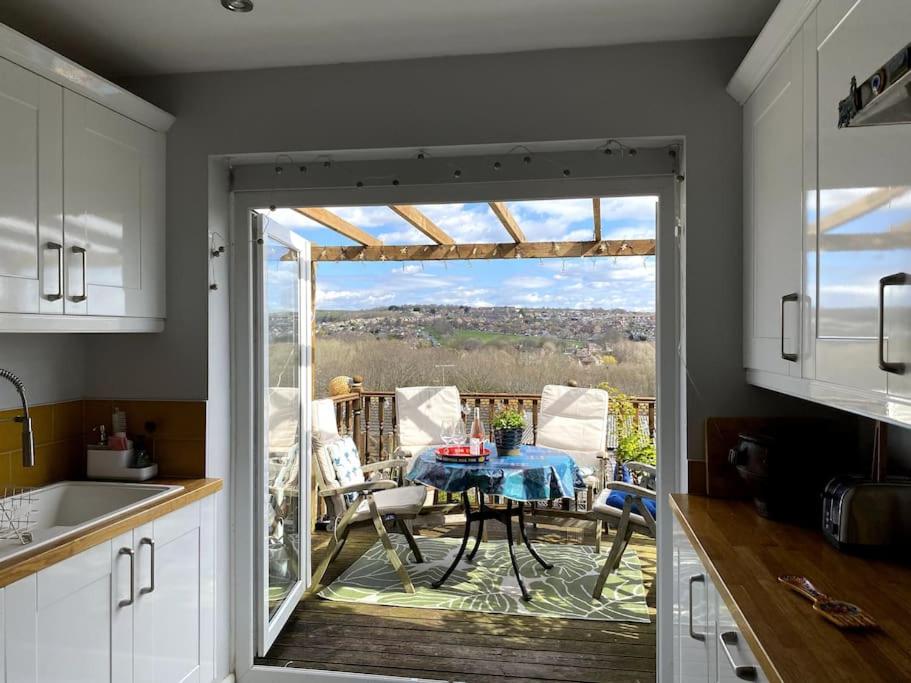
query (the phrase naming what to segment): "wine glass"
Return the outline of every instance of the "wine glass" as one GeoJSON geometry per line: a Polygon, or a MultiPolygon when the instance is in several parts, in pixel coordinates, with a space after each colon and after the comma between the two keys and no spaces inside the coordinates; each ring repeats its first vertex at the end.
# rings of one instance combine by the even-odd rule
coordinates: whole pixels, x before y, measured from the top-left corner
{"type": "Polygon", "coordinates": [[[461,445],[465,445],[467,438],[467,431],[465,423],[462,419],[455,419],[453,422],[452,436],[454,444],[461,445]]]}
{"type": "Polygon", "coordinates": [[[441,430],[440,437],[443,444],[447,446],[453,444],[454,440],[453,430],[454,430],[453,420],[449,418],[443,418],[441,422],[440,429],[441,430]]]}

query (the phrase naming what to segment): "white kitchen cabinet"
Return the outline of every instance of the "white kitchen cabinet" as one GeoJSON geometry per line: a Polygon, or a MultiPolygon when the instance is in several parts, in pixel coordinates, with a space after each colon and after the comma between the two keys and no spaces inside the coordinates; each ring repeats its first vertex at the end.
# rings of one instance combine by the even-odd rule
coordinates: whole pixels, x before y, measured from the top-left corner
{"type": "Polygon", "coordinates": [[[93,683],[168,683],[210,681],[214,678],[213,602],[214,598],[213,501],[212,497],[182,508],[5,587],[0,605],[4,635],[7,679],[23,683],[55,683],[62,681],[93,683]]]}
{"type": "Polygon", "coordinates": [[[744,283],[745,308],[744,325],[745,367],[785,375],[801,377],[802,242],[803,236],[803,69],[802,36],[797,34],[744,106],[743,114],[744,166],[744,283]]]}
{"type": "Polygon", "coordinates": [[[63,239],[62,228],[62,88],[7,60],[0,59],[0,200],[0,311],[23,313],[63,313],[62,278],[63,239]]]}
{"type": "Polygon", "coordinates": [[[704,569],[679,524],[675,522],[673,531],[674,541],[674,658],[674,680],[680,683],[702,683],[710,679],[710,646],[713,640],[713,621],[710,617],[708,584],[704,569]]]}
{"type": "Polygon", "coordinates": [[[789,45],[760,79],[762,54],[775,40],[757,39],[758,55],[746,59],[728,90],[744,94],[746,73],[758,83],[744,102],[744,255],[744,356],[748,382],[903,426],[911,425],[911,165],[911,124],[838,127],[838,103],[849,95],[852,76],[862,82],[909,42],[911,17],[906,0],[823,0],[793,19],[800,26],[786,27],[771,21],[768,28],[780,43],[789,45]],[[783,303],[772,296],[791,294],[800,304],[783,303]],[[802,223],[802,238],[790,226],[802,223]],[[803,97],[791,99],[795,84],[803,97]],[[793,364],[781,359],[793,352],[793,364]]]}
{"type": "Polygon", "coordinates": [[[673,523],[673,546],[675,562],[674,611],[674,682],[679,683],[729,683],[746,680],[762,683],[767,680],[754,655],[741,634],[730,612],[676,517],[673,523]]]}
{"type": "Polygon", "coordinates": [[[65,91],[63,104],[64,138],[64,224],[66,267],[66,313],[71,314],[164,318],[164,135],[132,121],[76,93],[65,91]]]}
{"type": "Polygon", "coordinates": [[[127,535],[99,545],[6,587],[7,607],[5,614],[7,673],[10,679],[24,683],[62,680],[89,683],[129,680],[129,659],[132,647],[129,611],[131,558],[119,550],[129,547],[131,536],[127,535]]]}
{"type": "Polygon", "coordinates": [[[7,332],[150,332],[162,330],[165,316],[165,133],[173,117],[70,62],[37,43],[0,25],[0,194],[0,328],[7,332]]]}
{"type": "Polygon", "coordinates": [[[200,505],[191,505],[133,531],[133,542],[138,564],[137,598],[134,610],[134,683],[158,683],[200,680],[201,655],[200,646],[200,610],[205,578],[200,572],[201,560],[200,505]]]}

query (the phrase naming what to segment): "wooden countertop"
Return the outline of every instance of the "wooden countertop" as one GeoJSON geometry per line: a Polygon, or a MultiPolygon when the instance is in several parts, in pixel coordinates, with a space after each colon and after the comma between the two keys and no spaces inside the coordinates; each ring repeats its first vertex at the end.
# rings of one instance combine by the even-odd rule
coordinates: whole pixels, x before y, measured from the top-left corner
{"type": "Polygon", "coordinates": [[[836,551],[819,532],[758,517],[751,502],[675,494],[669,499],[673,510],[770,681],[890,681],[911,680],[911,566],[856,557],[836,551]],[[823,593],[859,605],[879,623],[882,630],[854,632],[841,630],[817,615],[810,602],[776,581],[780,574],[806,575],[823,593]]]}
{"type": "Polygon", "coordinates": [[[212,478],[200,479],[153,479],[141,483],[156,484],[179,485],[185,487],[181,491],[157,502],[117,517],[107,522],[91,527],[79,535],[63,539],[58,543],[43,547],[32,553],[17,557],[0,563],[0,587],[8,585],[22,578],[113,538],[129,530],[165,515],[215,493],[222,489],[223,483],[221,479],[212,478]]]}

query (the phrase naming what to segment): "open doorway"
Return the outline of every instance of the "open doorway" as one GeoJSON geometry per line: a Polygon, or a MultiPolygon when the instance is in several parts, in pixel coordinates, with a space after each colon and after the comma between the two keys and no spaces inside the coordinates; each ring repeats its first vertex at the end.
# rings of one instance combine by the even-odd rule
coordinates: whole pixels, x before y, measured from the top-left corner
{"type": "MultiPolygon", "coordinates": [[[[375,496],[391,544],[411,582],[406,592],[371,524],[340,525],[346,509],[360,500],[331,505],[324,493],[344,475],[331,443],[316,444],[316,487],[307,522],[312,530],[310,567],[326,566],[259,662],[329,670],[343,666],[354,672],[426,677],[436,672],[461,680],[572,675],[583,679],[607,660],[617,674],[655,676],[655,533],[638,514],[625,548],[595,599],[593,595],[622,520],[624,492],[603,496],[615,480],[652,489],[647,505],[654,505],[655,429],[655,248],[657,196],[636,196],[423,205],[279,208],[261,213],[264,234],[275,224],[308,240],[315,260],[314,399],[332,402],[333,429],[321,424],[322,432],[351,440],[363,468],[404,457],[396,472],[368,471],[365,477],[417,484],[417,444],[409,444],[408,412],[396,403],[412,387],[453,387],[458,397],[456,430],[445,418],[424,428],[433,447],[448,441],[466,442],[475,407],[488,440],[493,440],[490,425],[509,416],[521,420],[526,452],[545,442],[554,453],[568,453],[578,471],[570,497],[555,496],[529,503],[528,520],[514,533],[528,539],[527,547],[510,548],[505,525],[488,524],[466,567],[460,559],[446,585],[434,586],[452,563],[466,528],[457,486],[431,481],[424,504],[403,530],[383,507],[383,493],[375,496]],[[598,441],[555,450],[548,407],[562,420],[589,421],[598,441]],[[575,406],[547,405],[549,393],[568,385],[558,401],[605,399],[606,415],[593,418],[575,406]],[[471,645],[473,631],[488,629],[493,621],[499,634],[497,647],[471,645]],[[426,567],[416,567],[405,531],[412,533],[426,567]],[[342,250],[356,245],[378,249],[368,257],[342,250]],[[613,510],[616,515],[593,516],[592,508],[613,510]],[[512,244],[500,254],[490,248],[507,240],[512,244]],[[423,247],[452,247],[439,255],[423,247]],[[346,535],[343,549],[334,542],[338,534],[346,535]],[[436,652],[432,664],[425,656],[430,646],[436,652]],[[626,638],[626,648],[616,648],[617,637],[626,638]],[[571,243],[590,243],[572,253],[571,243]],[[510,567],[510,549],[520,571],[510,567]]],[[[276,340],[270,347],[270,388],[273,515],[270,583],[274,610],[298,541],[285,530],[281,476],[288,444],[280,444],[288,403],[285,373],[293,363],[295,307],[292,299],[277,309],[273,276],[269,331],[276,340]]],[[[501,511],[510,499],[468,489],[470,510],[501,511]]],[[[272,268],[285,273],[292,262],[283,244],[272,268]]]]}
{"type": "MultiPolygon", "coordinates": [[[[285,230],[309,241],[316,280],[300,285],[316,294],[312,398],[330,405],[314,429],[348,437],[369,483],[373,464],[400,459],[400,473],[382,475],[397,489],[416,484],[429,487],[418,512],[380,509],[377,525],[366,499],[338,499],[361,491],[327,483],[332,475],[318,457],[300,464],[300,480],[315,482],[302,497],[300,577],[318,577],[316,590],[298,600],[259,649],[257,665],[394,676],[479,680],[529,676],[534,667],[556,666],[589,680],[609,662],[615,673],[647,680],[656,676],[655,614],[660,588],[655,574],[654,509],[620,532],[629,542],[596,601],[590,594],[614,544],[619,518],[592,516],[626,460],[640,461],[657,451],[661,468],[660,406],[654,371],[659,364],[656,245],[662,204],[673,217],[673,192],[648,193],[649,183],[639,185],[644,191],[547,199],[547,203],[586,203],[586,239],[566,239],[577,226],[563,225],[564,233],[537,240],[526,212],[538,200],[459,202],[462,211],[484,206],[502,232],[501,241],[466,241],[438,212],[452,211],[452,204],[376,204],[420,236],[390,244],[392,231],[363,221],[369,205],[295,203],[293,212],[322,227],[305,227],[282,218],[282,209],[255,211],[262,230],[285,230]],[[453,387],[457,414],[478,408],[485,429],[507,407],[527,419],[524,442],[534,448],[549,418],[545,385],[607,392],[602,448],[606,457],[553,496],[510,496],[501,491],[461,491],[413,476],[416,453],[406,454],[401,390],[411,387],[453,387]],[[616,385],[633,362],[635,345],[650,349],[651,384],[621,393],[616,385]],[[619,212],[623,202],[645,204],[642,233],[617,235],[607,206],[619,212]],[[463,505],[499,520],[514,501],[526,503],[525,520],[506,513],[509,524],[488,523],[482,539],[477,525],[467,534],[463,505]],[[589,638],[600,633],[598,655],[568,646],[558,658],[548,657],[569,641],[589,638]],[[652,294],[639,305],[619,306],[611,297],[619,294],[632,303],[638,286],[652,294]],[[391,299],[378,269],[384,269],[404,298],[391,299]],[[328,230],[361,243],[335,243],[319,230],[328,230]],[[475,569],[484,574],[480,598],[471,585],[475,569]],[[363,508],[348,520],[362,523],[348,532],[343,512],[363,508]],[[499,633],[498,643],[476,641],[476,633],[499,633]],[[425,656],[443,643],[453,651],[437,653],[431,667],[425,656]],[[446,578],[451,573],[454,582],[435,590],[428,585],[446,578]],[[634,260],[638,278],[617,276],[629,270],[634,260]],[[502,264],[500,276],[484,271],[491,264],[502,264]],[[444,284],[430,287],[414,284],[435,279],[444,284]],[[459,561],[469,536],[468,560],[459,561]],[[365,575],[380,582],[365,589],[365,575]],[[321,341],[334,353],[320,356],[321,341]],[[448,587],[466,594],[447,596],[448,587]]],[[[659,489],[655,469],[636,472],[633,484],[659,489]]],[[[434,444],[445,440],[445,420],[432,426],[434,444]]]]}

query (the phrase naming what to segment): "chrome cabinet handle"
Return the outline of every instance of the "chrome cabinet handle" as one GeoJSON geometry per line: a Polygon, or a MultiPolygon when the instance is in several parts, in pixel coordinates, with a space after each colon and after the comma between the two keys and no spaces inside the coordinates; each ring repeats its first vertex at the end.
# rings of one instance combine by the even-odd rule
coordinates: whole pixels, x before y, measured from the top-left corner
{"type": "Polygon", "coordinates": [[[46,249],[57,250],[57,292],[52,294],[47,294],[46,297],[49,301],[56,301],[62,298],[63,294],[63,271],[64,267],[63,262],[63,245],[55,242],[46,242],[46,249]]]}
{"type": "Polygon", "coordinates": [[[84,247],[74,246],[70,248],[73,254],[81,255],[82,259],[82,294],[70,297],[73,302],[81,302],[87,300],[86,281],[87,257],[87,251],[84,247]]]}
{"type": "Polygon", "coordinates": [[[737,678],[748,680],[754,680],[757,674],[756,667],[752,665],[736,664],[730,650],[729,646],[737,646],[740,637],[736,631],[724,631],[719,636],[719,641],[724,652],[737,678]]]}
{"type": "Polygon", "coordinates": [[[128,555],[130,560],[130,597],[119,601],[118,605],[122,608],[133,604],[135,599],[135,555],[132,548],[124,547],[119,550],[118,555],[128,555]]]}
{"type": "Polygon", "coordinates": [[[698,641],[706,641],[706,635],[696,632],[693,625],[693,589],[694,583],[700,583],[705,584],[705,574],[700,574],[689,577],[689,633],[690,637],[698,641]]]}
{"type": "Polygon", "coordinates": [[[888,372],[901,375],[905,373],[906,365],[904,362],[889,362],[885,360],[884,339],[884,312],[885,304],[884,300],[885,290],[886,286],[902,286],[911,284],[911,275],[903,272],[893,274],[884,277],[879,280],[879,299],[878,344],[878,364],[880,369],[888,372]]]}
{"type": "Polygon", "coordinates": [[[152,593],[155,589],[155,543],[153,539],[145,537],[140,540],[140,546],[147,545],[150,547],[150,586],[141,588],[139,592],[142,595],[152,593]]]}
{"type": "Polygon", "coordinates": [[[794,292],[781,297],[780,312],[780,355],[783,360],[797,363],[798,357],[798,353],[786,353],[784,347],[785,319],[784,313],[785,307],[785,303],[790,302],[799,302],[799,293],[794,292]]]}

